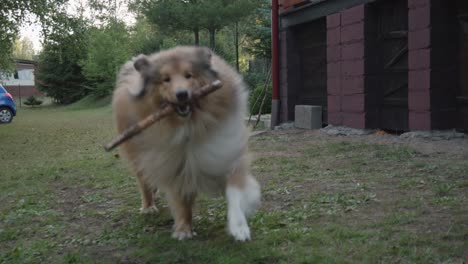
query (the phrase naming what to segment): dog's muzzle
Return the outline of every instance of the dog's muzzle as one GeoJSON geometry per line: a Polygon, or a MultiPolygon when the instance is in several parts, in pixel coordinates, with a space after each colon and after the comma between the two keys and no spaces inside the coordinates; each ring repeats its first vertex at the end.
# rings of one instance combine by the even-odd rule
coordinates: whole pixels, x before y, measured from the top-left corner
{"type": "Polygon", "coordinates": [[[190,104],[186,104],[180,105],[182,104],[175,104],[177,105],[173,105],[178,115],[182,117],[186,117],[192,112],[192,108],[190,104]]]}

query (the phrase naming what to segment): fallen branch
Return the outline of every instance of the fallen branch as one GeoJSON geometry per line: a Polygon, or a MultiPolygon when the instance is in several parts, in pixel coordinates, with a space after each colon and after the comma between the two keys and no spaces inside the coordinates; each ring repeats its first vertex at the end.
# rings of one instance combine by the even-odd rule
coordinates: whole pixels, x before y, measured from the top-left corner
{"type": "MultiPolygon", "coordinates": [[[[127,129],[116,138],[104,147],[106,151],[110,151],[127,140],[140,133],[147,128],[168,115],[175,111],[173,104],[165,104],[161,110],[157,111],[140,121],[138,123],[127,129]]],[[[194,91],[191,98],[191,102],[195,101],[201,97],[203,97],[210,93],[211,93],[222,87],[221,81],[217,80],[210,84],[203,87],[198,90],[194,91]]]]}

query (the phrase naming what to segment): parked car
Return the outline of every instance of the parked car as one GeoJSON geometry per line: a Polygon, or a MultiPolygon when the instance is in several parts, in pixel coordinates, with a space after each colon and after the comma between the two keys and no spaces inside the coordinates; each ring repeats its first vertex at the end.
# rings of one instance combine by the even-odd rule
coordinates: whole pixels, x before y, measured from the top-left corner
{"type": "Polygon", "coordinates": [[[0,85],[0,123],[10,123],[13,119],[13,118],[16,114],[16,106],[13,100],[13,98],[11,94],[7,92],[7,91],[4,87],[0,85]]]}

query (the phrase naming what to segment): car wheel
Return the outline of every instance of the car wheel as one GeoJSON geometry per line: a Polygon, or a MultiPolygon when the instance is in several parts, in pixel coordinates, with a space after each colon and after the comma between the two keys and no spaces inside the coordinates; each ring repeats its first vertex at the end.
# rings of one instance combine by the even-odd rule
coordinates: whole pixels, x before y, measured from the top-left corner
{"type": "Polygon", "coordinates": [[[11,122],[13,118],[13,114],[11,110],[8,108],[4,107],[0,107],[0,123],[9,123],[11,122]]]}

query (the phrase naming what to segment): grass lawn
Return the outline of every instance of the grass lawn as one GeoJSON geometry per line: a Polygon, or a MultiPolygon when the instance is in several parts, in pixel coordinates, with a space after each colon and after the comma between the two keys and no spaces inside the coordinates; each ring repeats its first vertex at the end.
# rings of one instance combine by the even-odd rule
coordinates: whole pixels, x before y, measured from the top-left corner
{"type": "Polygon", "coordinates": [[[224,199],[202,197],[196,207],[195,226],[198,236],[188,241],[177,241],[170,238],[172,221],[165,200],[157,201],[161,212],[157,215],[144,216],[137,213],[140,202],[135,180],[122,160],[114,153],[104,153],[102,146],[115,136],[109,107],[85,109],[76,107],[43,107],[32,109],[20,109],[13,123],[0,126],[0,263],[228,263],[460,263],[468,261],[468,139],[442,142],[406,141],[390,135],[358,137],[329,137],[318,132],[295,130],[266,133],[251,139],[251,149],[254,154],[253,171],[263,185],[263,204],[259,211],[250,221],[253,240],[247,243],[236,243],[225,232],[226,215],[224,199]]]}

